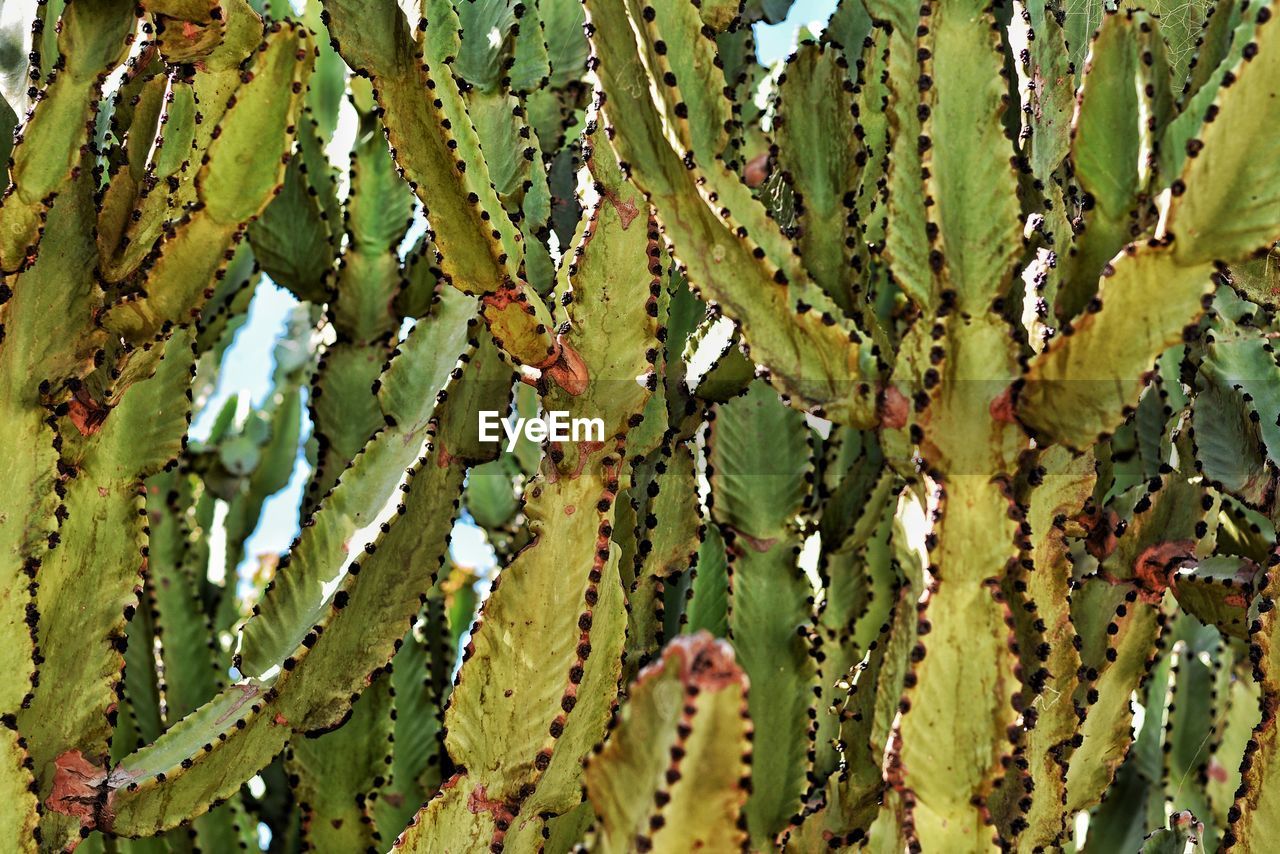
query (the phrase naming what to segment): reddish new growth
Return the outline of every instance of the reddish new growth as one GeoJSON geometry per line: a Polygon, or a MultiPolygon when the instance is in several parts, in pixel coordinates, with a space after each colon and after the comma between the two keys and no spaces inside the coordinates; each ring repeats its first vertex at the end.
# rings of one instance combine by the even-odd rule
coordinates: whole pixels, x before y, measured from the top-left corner
{"type": "Polygon", "coordinates": [[[519,289],[509,284],[505,284],[496,291],[486,294],[482,297],[482,301],[487,307],[491,307],[496,311],[502,311],[509,305],[518,301],[519,289]]]}
{"type": "Polygon", "coordinates": [[[490,813],[494,821],[495,829],[492,842],[497,844],[497,850],[502,850],[502,842],[508,829],[515,819],[517,813],[512,807],[503,801],[489,798],[484,785],[480,783],[468,794],[467,807],[471,814],[490,813]]]}
{"type": "Polygon", "coordinates": [[[503,812],[509,812],[508,807],[503,801],[488,798],[485,785],[481,784],[474,787],[468,796],[467,805],[469,811],[474,814],[489,812],[499,818],[503,812]]]}
{"type": "Polygon", "coordinates": [[[755,188],[763,184],[768,176],[768,153],[763,153],[756,156],[747,162],[744,172],[745,183],[748,187],[755,188]]]}
{"type": "Polygon", "coordinates": [[[770,550],[777,541],[777,538],[758,538],[744,533],[734,528],[734,543],[730,544],[731,549],[737,554],[741,554],[741,550],[735,547],[738,540],[744,542],[753,550],[759,553],[764,553],[770,550]]]}
{"type": "Polygon", "coordinates": [[[578,353],[564,339],[557,339],[557,352],[543,369],[543,374],[571,395],[578,396],[585,392],[589,383],[589,374],[586,364],[578,353]]]}
{"type": "Polygon", "coordinates": [[[101,788],[106,779],[106,771],[87,760],[79,750],[74,749],[63,753],[55,758],[55,771],[51,793],[44,803],[52,811],[80,818],[81,826],[93,830],[97,825],[101,788]]]}
{"type": "Polygon", "coordinates": [[[1085,546],[1090,555],[1102,562],[1114,552],[1118,544],[1118,528],[1121,521],[1119,516],[1115,511],[1108,509],[1103,510],[1091,509],[1077,516],[1075,521],[1086,530],[1085,546]]]}
{"type": "Polygon", "coordinates": [[[1007,387],[990,402],[989,413],[996,422],[1013,424],[1017,423],[1015,403],[1014,404],[1012,387],[1007,387]]]}
{"type": "Polygon", "coordinates": [[[1174,574],[1185,562],[1194,559],[1195,542],[1188,540],[1163,542],[1147,547],[1135,560],[1133,569],[1136,582],[1145,601],[1158,602],[1165,590],[1171,586],[1174,574]]]}
{"type": "Polygon", "coordinates": [[[725,642],[715,638],[705,631],[701,631],[694,635],[678,637],[669,643],[664,653],[662,666],[667,666],[674,658],[679,658],[680,678],[683,683],[696,685],[701,689],[713,691],[735,686],[744,691],[747,686],[746,676],[734,659],[732,648],[725,642]]]}
{"type": "Polygon", "coordinates": [[[622,229],[626,230],[640,213],[635,204],[629,201],[622,201],[613,191],[606,191],[605,196],[615,210],[619,217],[622,229]]]}
{"type": "Polygon", "coordinates": [[[882,428],[887,429],[901,429],[907,425],[910,403],[906,396],[894,386],[889,386],[884,391],[878,406],[878,411],[882,428]]]}
{"type": "Polygon", "coordinates": [[[101,428],[111,410],[81,392],[76,394],[69,403],[68,417],[83,437],[95,434],[101,428]]]}

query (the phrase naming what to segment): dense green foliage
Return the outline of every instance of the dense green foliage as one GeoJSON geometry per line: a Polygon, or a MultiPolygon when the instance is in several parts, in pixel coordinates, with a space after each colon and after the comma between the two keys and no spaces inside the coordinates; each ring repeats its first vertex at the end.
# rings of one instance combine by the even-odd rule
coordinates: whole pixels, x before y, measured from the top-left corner
{"type": "Polygon", "coordinates": [[[751,23],[785,18],[789,0],[306,0],[291,19],[255,0],[44,0],[1,20],[0,117],[9,184],[0,204],[0,411],[0,836],[9,851],[255,851],[266,829],[272,851],[824,851],[1266,851],[1280,836],[1280,550],[1280,384],[1277,251],[1280,229],[1280,3],[1253,0],[1129,3],[847,0],[776,69],[757,62],[751,23]],[[189,441],[255,293],[274,283],[296,296],[263,403],[233,398],[189,441]],[[484,411],[601,420],[605,440],[487,442],[478,427],[484,411]],[[299,537],[285,555],[244,557],[267,500],[288,484],[306,455],[299,537]],[[482,579],[448,555],[459,518],[482,529],[499,565],[482,579]]]}

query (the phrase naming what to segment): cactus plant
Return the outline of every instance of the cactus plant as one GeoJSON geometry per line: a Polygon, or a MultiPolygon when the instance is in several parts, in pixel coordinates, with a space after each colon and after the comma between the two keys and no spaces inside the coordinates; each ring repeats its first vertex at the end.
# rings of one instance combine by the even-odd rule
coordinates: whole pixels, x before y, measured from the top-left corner
{"type": "Polygon", "coordinates": [[[841,0],[774,65],[758,60],[752,26],[784,20],[789,0],[297,0],[52,0],[0,16],[8,184],[0,203],[0,398],[10,487],[0,497],[0,630],[6,671],[0,698],[0,833],[14,851],[233,850],[407,851],[1262,850],[1280,833],[1277,633],[1280,422],[1276,258],[1280,253],[1280,28],[1275,1],[1109,4],[841,0]],[[264,399],[215,393],[254,300],[279,287],[293,300],[264,399]],[[298,476],[305,480],[295,540],[282,554],[252,554],[267,504],[298,476]],[[598,422],[599,435],[489,440],[486,418],[528,425],[552,416],[598,422]],[[482,533],[497,565],[476,570],[450,545],[459,524],[482,533]]]}

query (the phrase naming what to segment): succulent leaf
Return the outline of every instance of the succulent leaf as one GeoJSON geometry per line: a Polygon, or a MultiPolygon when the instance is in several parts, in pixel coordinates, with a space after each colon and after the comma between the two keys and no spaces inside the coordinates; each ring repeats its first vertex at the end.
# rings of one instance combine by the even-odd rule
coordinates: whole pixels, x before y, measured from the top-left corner
{"type": "Polygon", "coordinates": [[[726,643],[702,633],[672,641],[661,658],[642,673],[621,712],[614,738],[588,765],[586,780],[590,800],[601,820],[598,839],[601,851],[627,851],[650,844],[657,850],[734,850],[746,844],[737,820],[747,793],[739,784],[752,754],[748,740],[751,730],[744,707],[748,682],[726,643]]]}

